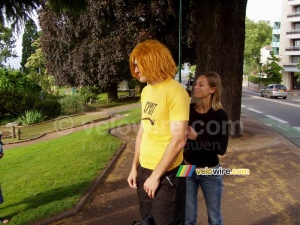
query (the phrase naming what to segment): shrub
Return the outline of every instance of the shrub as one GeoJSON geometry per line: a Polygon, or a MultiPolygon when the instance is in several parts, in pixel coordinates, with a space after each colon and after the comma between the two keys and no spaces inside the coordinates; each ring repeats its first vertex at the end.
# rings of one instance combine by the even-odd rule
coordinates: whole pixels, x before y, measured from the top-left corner
{"type": "Polygon", "coordinates": [[[40,111],[34,110],[27,110],[26,109],[25,114],[18,118],[18,122],[19,121],[24,125],[29,125],[39,123],[43,121],[45,117],[43,115],[40,111]]]}
{"type": "Polygon", "coordinates": [[[265,84],[265,85],[273,82],[272,81],[270,78],[264,78],[260,77],[262,78],[255,76],[250,76],[249,79],[250,82],[258,84],[265,84]]]}
{"type": "Polygon", "coordinates": [[[40,100],[41,87],[36,83],[24,74],[19,71],[0,68],[0,97],[1,95],[0,103],[0,110],[1,116],[8,114],[15,115],[19,115],[25,111],[32,109],[36,102],[40,100]]]}
{"type": "Polygon", "coordinates": [[[250,76],[249,79],[250,82],[255,83],[259,83],[259,79],[261,78],[254,76],[250,76]]]}
{"type": "Polygon", "coordinates": [[[43,115],[48,119],[56,118],[57,117],[61,115],[61,107],[60,103],[56,100],[47,100],[40,102],[35,105],[35,109],[38,111],[42,112],[43,115]]]}
{"type": "Polygon", "coordinates": [[[93,87],[85,86],[87,87],[82,87],[79,92],[84,99],[84,102],[87,103],[91,101],[92,100],[97,100],[97,94],[100,94],[101,92],[101,90],[97,87],[93,87]]]}
{"type": "Polygon", "coordinates": [[[84,98],[80,96],[76,96],[76,95],[74,96],[66,96],[63,98],[59,100],[60,106],[61,104],[62,113],[65,115],[69,115],[78,113],[83,112],[84,106],[84,98]]]}

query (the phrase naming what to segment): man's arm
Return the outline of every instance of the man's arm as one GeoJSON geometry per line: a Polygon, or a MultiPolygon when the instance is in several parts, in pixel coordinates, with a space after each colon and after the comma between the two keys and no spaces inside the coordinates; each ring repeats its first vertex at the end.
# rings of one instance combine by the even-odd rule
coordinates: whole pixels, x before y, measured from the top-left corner
{"type": "Polygon", "coordinates": [[[175,122],[171,122],[170,126],[172,137],[172,138],[164,153],[162,158],[154,170],[149,178],[145,181],[144,186],[144,190],[148,193],[149,197],[154,198],[155,194],[156,191],[160,182],[160,179],[162,176],[168,169],[177,158],[179,154],[182,150],[186,143],[186,133],[188,122],[189,121],[179,121],[175,122]]]}
{"type": "Polygon", "coordinates": [[[141,124],[140,127],[136,137],[135,148],[135,152],[133,161],[132,166],[132,168],[127,180],[130,187],[135,188],[137,188],[137,184],[136,179],[137,175],[137,171],[139,163],[140,147],[143,132],[143,128],[141,124]]]}

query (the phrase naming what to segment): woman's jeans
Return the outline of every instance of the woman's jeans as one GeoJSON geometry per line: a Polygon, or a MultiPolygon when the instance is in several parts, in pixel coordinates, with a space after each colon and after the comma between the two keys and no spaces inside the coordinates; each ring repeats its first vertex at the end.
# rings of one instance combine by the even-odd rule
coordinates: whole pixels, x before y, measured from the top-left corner
{"type": "MultiPolygon", "coordinates": [[[[186,197],[185,220],[185,225],[196,225],[197,221],[197,198],[199,186],[201,187],[207,208],[208,220],[209,225],[223,225],[222,215],[221,208],[221,203],[223,188],[223,179],[222,175],[197,175],[195,171],[194,171],[191,177],[186,177],[186,197]]],[[[216,169],[219,168],[219,165],[214,168],[216,169]]]]}

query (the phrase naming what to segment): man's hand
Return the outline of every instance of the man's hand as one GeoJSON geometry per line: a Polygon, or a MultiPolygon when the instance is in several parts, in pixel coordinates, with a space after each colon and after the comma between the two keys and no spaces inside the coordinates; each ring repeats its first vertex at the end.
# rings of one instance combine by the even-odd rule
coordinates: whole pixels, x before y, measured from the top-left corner
{"type": "Polygon", "coordinates": [[[188,126],[187,129],[187,138],[191,140],[196,140],[197,139],[197,135],[198,135],[196,131],[190,126],[188,126]]]}
{"type": "Polygon", "coordinates": [[[130,187],[133,188],[137,188],[137,184],[136,180],[137,176],[137,170],[133,169],[132,169],[129,175],[127,180],[130,187]]]}
{"type": "Polygon", "coordinates": [[[151,176],[145,181],[144,185],[144,189],[150,198],[154,198],[155,197],[155,193],[159,185],[160,181],[160,179],[157,179],[152,176],[151,176]]]}

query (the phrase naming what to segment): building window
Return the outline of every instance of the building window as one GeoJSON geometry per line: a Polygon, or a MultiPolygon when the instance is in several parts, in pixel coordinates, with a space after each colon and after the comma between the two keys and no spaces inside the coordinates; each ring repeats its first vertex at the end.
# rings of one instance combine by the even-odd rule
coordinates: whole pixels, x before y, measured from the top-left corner
{"type": "Polygon", "coordinates": [[[297,76],[298,73],[292,73],[293,81],[293,82],[292,86],[294,90],[300,90],[300,76],[297,76]]]}
{"type": "Polygon", "coordinates": [[[298,63],[299,61],[300,56],[299,58],[299,56],[292,56],[291,59],[291,63],[298,63]]]}
{"type": "Polygon", "coordinates": [[[296,30],[300,30],[300,23],[294,23],[294,29],[296,30]]]}

